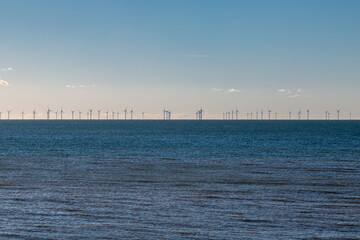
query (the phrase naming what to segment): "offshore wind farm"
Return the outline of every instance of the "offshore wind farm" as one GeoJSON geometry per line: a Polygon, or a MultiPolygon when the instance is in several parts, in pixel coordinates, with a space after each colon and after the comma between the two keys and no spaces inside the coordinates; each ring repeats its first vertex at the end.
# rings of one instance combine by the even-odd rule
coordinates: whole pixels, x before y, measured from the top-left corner
{"type": "MultiPolygon", "coordinates": [[[[62,107],[59,111],[54,111],[48,108],[42,112],[34,110],[31,112],[27,113],[23,110],[16,115],[16,112],[11,110],[7,110],[7,120],[83,120],[146,120],[145,116],[145,112],[140,112],[139,116],[134,114],[133,107],[130,112],[130,119],[127,116],[127,107],[122,111],[111,111],[113,117],[109,118],[109,110],[102,114],[100,109],[95,111],[97,112],[96,118],[93,118],[93,109],[89,109],[85,111],[78,110],[77,112],[73,110],[64,111],[62,107]],[[82,113],[86,112],[86,118],[82,117],[82,113]],[[13,112],[13,117],[9,117],[11,112],[13,112]]],[[[285,113],[273,112],[271,109],[267,110],[268,114],[268,118],[264,119],[264,110],[252,112],[244,112],[236,108],[236,110],[231,110],[225,111],[217,117],[212,116],[207,119],[212,120],[287,120],[358,120],[357,118],[353,118],[352,112],[349,112],[347,115],[341,116],[341,110],[335,110],[336,114],[336,118],[330,118],[331,112],[329,111],[325,111],[325,117],[316,117],[312,118],[310,114],[310,109],[306,109],[306,117],[302,118],[302,114],[301,109],[298,110],[296,119],[291,118],[292,111],[288,111],[288,115],[285,113]]],[[[171,117],[172,111],[165,109],[164,108],[162,117],[153,117],[148,119],[157,120],[172,120],[170,119],[184,120],[184,118],[174,118],[171,117]]],[[[200,108],[199,110],[196,110],[193,118],[185,118],[186,119],[206,120],[207,118],[203,118],[204,109],[200,108]]],[[[5,120],[1,117],[2,112],[0,112],[0,120],[5,120]]],[[[160,116],[157,114],[153,114],[153,116],[160,116]]]]}

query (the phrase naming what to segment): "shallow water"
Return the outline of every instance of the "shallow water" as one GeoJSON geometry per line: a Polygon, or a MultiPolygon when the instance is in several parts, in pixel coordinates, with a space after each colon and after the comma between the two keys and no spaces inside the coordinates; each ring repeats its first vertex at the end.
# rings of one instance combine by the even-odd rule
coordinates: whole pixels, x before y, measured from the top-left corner
{"type": "Polygon", "coordinates": [[[0,239],[216,239],[360,239],[360,121],[155,121],[2,121],[0,123],[0,239]]]}

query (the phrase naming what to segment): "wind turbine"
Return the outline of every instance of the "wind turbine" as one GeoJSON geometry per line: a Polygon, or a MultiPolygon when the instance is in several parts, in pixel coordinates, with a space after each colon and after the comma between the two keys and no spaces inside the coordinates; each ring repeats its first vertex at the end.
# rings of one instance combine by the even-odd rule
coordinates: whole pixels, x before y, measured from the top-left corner
{"type": "Polygon", "coordinates": [[[144,112],[142,112],[142,119],[144,119],[144,112]]]}
{"type": "Polygon", "coordinates": [[[112,118],[114,121],[115,117],[115,113],[116,112],[112,111],[112,118]]]}
{"type": "Polygon", "coordinates": [[[74,120],[74,115],[75,111],[73,110],[71,110],[72,116],[72,120],[74,120]]]}
{"type": "Polygon", "coordinates": [[[47,115],[47,120],[51,119],[50,118],[50,113],[51,111],[48,106],[47,115]]]}
{"type": "Polygon", "coordinates": [[[311,119],[310,118],[310,109],[307,109],[307,120],[311,119]]]}
{"type": "Polygon", "coordinates": [[[341,119],[340,118],[340,111],[342,110],[336,110],[337,112],[337,120],[341,119]]]}
{"type": "Polygon", "coordinates": [[[106,114],[106,118],[108,121],[108,116],[109,112],[107,109],[106,114]]]}
{"type": "Polygon", "coordinates": [[[2,112],[0,112],[0,119],[1,121],[1,116],[2,112]]]}
{"type": "Polygon", "coordinates": [[[131,117],[131,121],[133,118],[133,112],[134,114],[133,109],[131,109],[130,113],[131,117]]]}
{"type": "Polygon", "coordinates": [[[302,112],[301,111],[301,107],[298,113],[298,120],[301,120],[301,116],[302,112]]]}
{"type": "Polygon", "coordinates": [[[90,116],[90,120],[92,120],[92,115],[93,109],[89,109],[90,116]]]}
{"type": "Polygon", "coordinates": [[[60,113],[61,119],[62,121],[63,119],[63,114],[64,112],[62,108],[61,109],[60,113]]]}
{"type": "Polygon", "coordinates": [[[56,121],[58,118],[58,111],[55,112],[56,116],[56,121]]]}
{"type": "MultiPolygon", "coordinates": [[[[352,120],[352,113],[350,111],[349,116],[349,120],[352,120]]],[[[1,118],[1,112],[0,114],[0,120],[1,118]]]]}
{"type": "Polygon", "coordinates": [[[261,120],[263,120],[263,108],[261,111],[261,120]]]}
{"type": "Polygon", "coordinates": [[[127,106],[124,110],[124,118],[126,121],[127,117],[127,106]]]}
{"type": "Polygon", "coordinates": [[[79,120],[81,120],[81,115],[82,113],[79,109],[79,120]]]}
{"type": "Polygon", "coordinates": [[[256,111],[256,120],[258,120],[258,111],[256,111]]]}
{"type": "Polygon", "coordinates": [[[8,115],[8,119],[9,121],[10,117],[11,110],[7,110],[8,115]]]}
{"type": "Polygon", "coordinates": [[[22,120],[24,120],[24,109],[22,112],[22,120]]]}
{"type": "Polygon", "coordinates": [[[36,117],[36,110],[34,108],[33,113],[33,118],[35,121],[36,117]]]}
{"type": "Polygon", "coordinates": [[[291,116],[292,112],[290,110],[289,112],[289,120],[291,120],[291,116]]]}
{"type": "Polygon", "coordinates": [[[98,114],[98,120],[100,120],[101,109],[97,110],[98,114]]]}
{"type": "Polygon", "coordinates": [[[273,111],[269,110],[268,111],[268,118],[270,121],[271,117],[271,112],[273,111]]]}
{"type": "Polygon", "coordinates": [[[236,120],[238,120],[239,111],[236,107],[236,120]]]}
{"type": "Polygon", "coordinates": [[[275,112],[275,120],[277,120],[277,112],[275,112]]]}
{"type": "Polygon", "coordinates": [[[328,111],[325,111],[325,120],[328,120],[328,111]]]}

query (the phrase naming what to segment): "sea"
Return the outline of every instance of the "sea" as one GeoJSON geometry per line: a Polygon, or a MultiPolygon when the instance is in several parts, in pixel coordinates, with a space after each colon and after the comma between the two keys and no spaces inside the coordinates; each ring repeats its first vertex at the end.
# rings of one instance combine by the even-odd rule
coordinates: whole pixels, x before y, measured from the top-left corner
{"type": "Polygon", "coordinates": [[[314,120],[266,120],[113,120],[0,120],[0,239],[287,239],[360,239],[360,121],[314,120]]]}

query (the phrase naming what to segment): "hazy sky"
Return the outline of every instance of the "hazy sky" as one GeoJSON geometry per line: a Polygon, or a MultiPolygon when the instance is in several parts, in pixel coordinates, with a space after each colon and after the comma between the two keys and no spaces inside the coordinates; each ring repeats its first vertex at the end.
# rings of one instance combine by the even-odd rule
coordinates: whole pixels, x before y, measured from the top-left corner
{"type": "Polygon", "coordinates": [[[279,113],[279,117],[287,117],[289,109],[295,112],[310,108],[312,117],[323,118],[325,109],[335,114],[335,109],[342,109],[344,118],[352,110],[354,118],[360,118],[360,1],[328,0],[321,1],[307,0],[291,1],[191,0],[136,1],[44,0],[0,0],[0,112],[12,108],[14,117],[19,117],[23,109],[29,118],[35,107],[44,117],[47,106],[58,111],[62,106],[68,115],[70,109],[85,111],[89,108],[122,111],[126,107],[133,108],[138,118],[143,111],[148,118],[161,117],[163,107],[171,109],[175,118],[194,118],[196,109],[203,107],[205,111],[204,116],[210,118],[221,118],[223,111],[238,108],[243,117],[249,112],[269,109],[279,113]]]}

